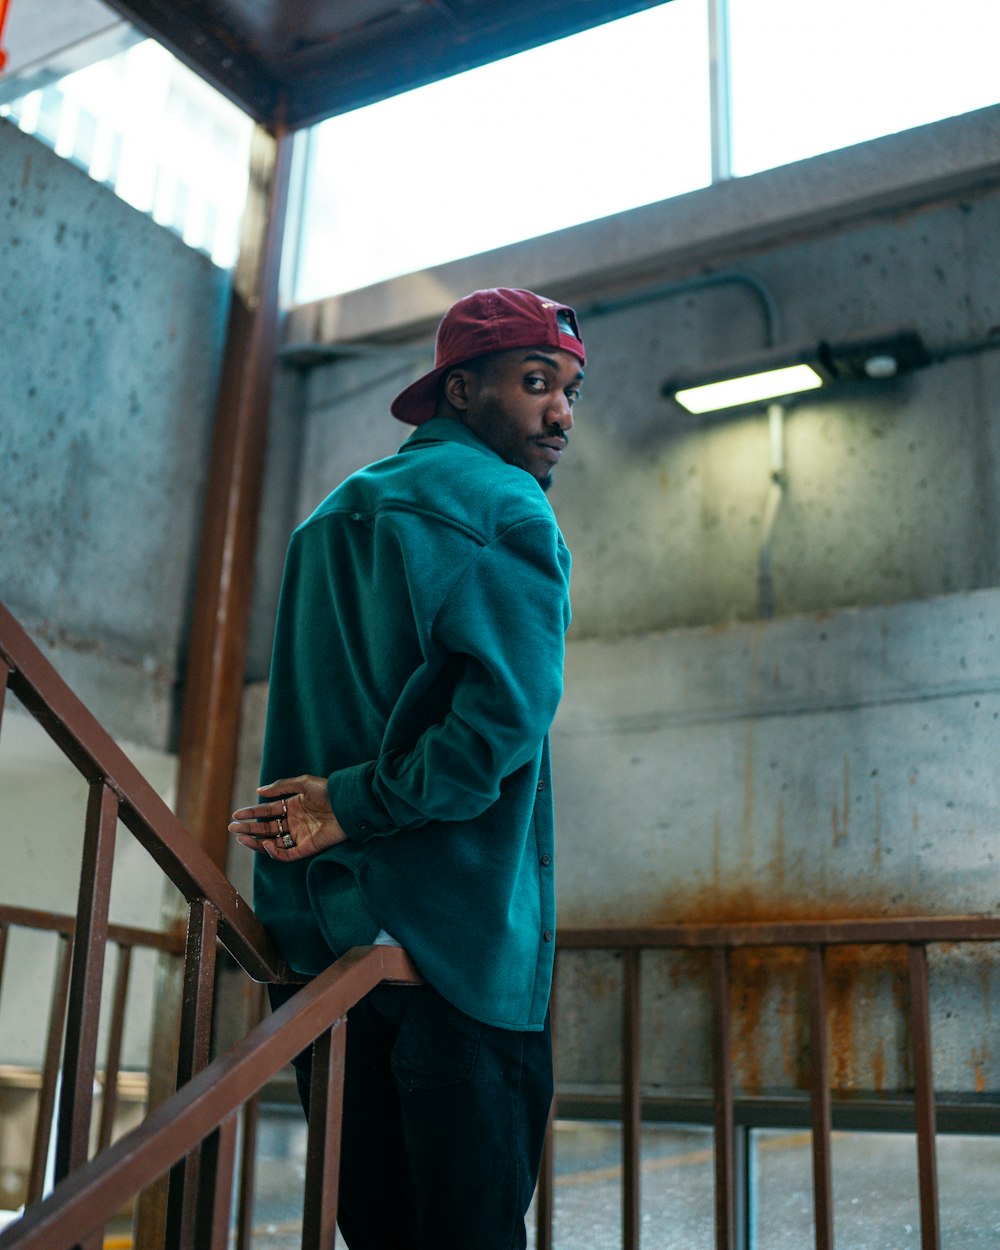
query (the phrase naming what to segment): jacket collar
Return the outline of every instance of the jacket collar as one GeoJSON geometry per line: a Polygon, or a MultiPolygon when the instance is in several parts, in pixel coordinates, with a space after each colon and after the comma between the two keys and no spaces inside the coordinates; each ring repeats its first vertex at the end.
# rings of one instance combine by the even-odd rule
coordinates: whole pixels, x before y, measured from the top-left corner
{"type": "Polygon", "coordinates": [[[478,450],[496,458],[501,458],[477,435],[459,421],[445,417],[436,417],[420,425],[398,450],[402,453],[427,445],[448,442],[455,442],[478,450]]]}

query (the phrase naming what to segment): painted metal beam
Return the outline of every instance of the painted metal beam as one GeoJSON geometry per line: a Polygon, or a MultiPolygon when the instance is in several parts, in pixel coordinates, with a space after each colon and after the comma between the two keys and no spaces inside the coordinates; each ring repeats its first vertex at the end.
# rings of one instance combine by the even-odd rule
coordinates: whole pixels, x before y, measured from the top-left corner
{"type": "Polygon", "coordinates": [[[220,868],[225,866],[248,635],[254,558],[278,327],[278,281],[290,176],[292,138],[286,131],[273,134],[258,126],[251,151],[250,185],[230,310],[205,508],[183,702],[177,808],[178,816],[220,868]]]}

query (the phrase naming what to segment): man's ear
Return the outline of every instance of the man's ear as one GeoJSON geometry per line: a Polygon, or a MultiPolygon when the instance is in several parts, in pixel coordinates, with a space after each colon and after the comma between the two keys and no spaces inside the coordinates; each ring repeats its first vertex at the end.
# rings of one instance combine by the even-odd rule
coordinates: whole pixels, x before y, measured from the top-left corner
{"type": "Polygon", "coordinates": [[[473,371],[461,368],[454,368],[446,375],[443,387],[443,393],[444,397],[452,407],[461,412],[468,411],[470,400],[469,388],[474,378],[473,371]]]}

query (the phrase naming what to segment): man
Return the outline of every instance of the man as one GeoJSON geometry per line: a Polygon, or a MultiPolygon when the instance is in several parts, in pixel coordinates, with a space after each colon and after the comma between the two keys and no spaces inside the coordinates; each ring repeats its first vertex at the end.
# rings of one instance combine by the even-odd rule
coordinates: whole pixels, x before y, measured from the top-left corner
{"type": "Polygon", "coordinates": [[[338,1224],[350,1250],[508,1250],[525,1245],[524,1217],[535,1183],[552,1088],[548,1008],[554,943],[553,828],[548,732],[561,694],[565,631],[569,622],[569,556],[544,493],[567,443],[586,356],[572,309],[524,290],[496,289],[475,292],[451,307],[439,326],[434,369],[396,396],[391,412],[418,428],[397,454],[351,475],[295,532],[289,548],[278,609],[259,804],[235,812],[231,830],[256,853],[255,907],[295,971],[314,976],[354,945],[396,941],[409,951],[426,985],[378,987],[349,1014],[338,1224]]]}

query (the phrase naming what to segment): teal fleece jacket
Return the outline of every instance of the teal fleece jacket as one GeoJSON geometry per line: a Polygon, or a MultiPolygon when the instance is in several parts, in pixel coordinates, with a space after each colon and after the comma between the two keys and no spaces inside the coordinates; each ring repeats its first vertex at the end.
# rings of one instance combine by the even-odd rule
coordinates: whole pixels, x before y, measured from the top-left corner
{"type": "Polygon", "coordinates": [[[328,776],[328,797],[348,840],[312,858],[288,864],[255,857],[255,907],[295,971],[313,976],[352,946],[370,943],[383,927],[409,951],[425,979],[457,1008],[486,1023],[517,1031],[542,1028],[551,986],[555,923],[553,820],[548,734],[561,695],[565,632],[569,623],[569,555],[544,492],[530,473],[508,464],[460,423],[438,417],[419,428],[395,455],[361,470],[342,483],[292,535],[283,577],[274,643],[261,783],[304,773],[328,776]]]}

